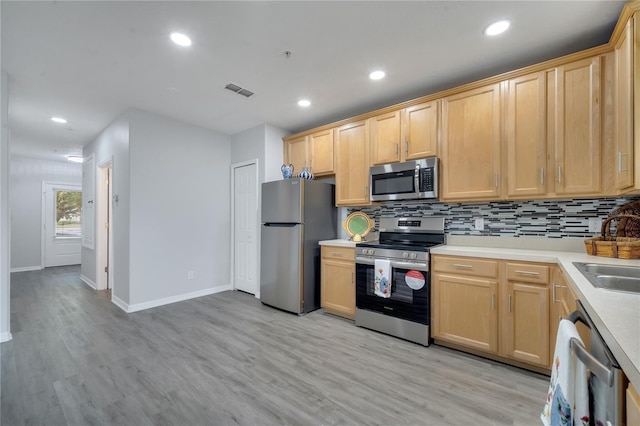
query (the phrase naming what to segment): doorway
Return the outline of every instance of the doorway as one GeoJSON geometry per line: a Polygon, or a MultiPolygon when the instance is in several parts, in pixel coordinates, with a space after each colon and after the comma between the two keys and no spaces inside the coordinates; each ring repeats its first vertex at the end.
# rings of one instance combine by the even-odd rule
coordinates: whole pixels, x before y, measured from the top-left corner
{"type": "Polygon", "coordinates": [[[258,266],[258,226],[259,222],[258,201],[258,159],[232,165],[232,252],[232,283],[234,289],[253,294],[259,297],[258,266]]]}
{"type": "Polygon", "coordinates": [[[97,214],[96,241],[97,250],[96,251],[97,259],[96,286],[97,290],[113,290],[113,201],[113,184],[112,180],[113,172],[113,166],[112,159],[110,159],[98,164],[98,171],[96,204],[97,214]]]}
{"type": "Polygon", "coordinates": [[[76,265],[81,263],[82,219],[82,187],[78,185],[63,184],[48,182],[43,182],[42,197],[42,266],[47,267],[76,265]]]}

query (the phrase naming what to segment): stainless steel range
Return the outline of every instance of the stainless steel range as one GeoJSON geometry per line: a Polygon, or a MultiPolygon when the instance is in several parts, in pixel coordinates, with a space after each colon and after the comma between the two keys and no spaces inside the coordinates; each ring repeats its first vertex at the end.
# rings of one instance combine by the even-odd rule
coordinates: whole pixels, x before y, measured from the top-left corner
{"type": "Polygon", "coordinates": [[[382,217],[380,221],[379,242],[358,243],[356,249],[356,325],[375,330],[428,346],[430,342],[430,265],[429,248],[445,243],[444,218],[438,217],[420,217],[390,218],[382,217]]]}

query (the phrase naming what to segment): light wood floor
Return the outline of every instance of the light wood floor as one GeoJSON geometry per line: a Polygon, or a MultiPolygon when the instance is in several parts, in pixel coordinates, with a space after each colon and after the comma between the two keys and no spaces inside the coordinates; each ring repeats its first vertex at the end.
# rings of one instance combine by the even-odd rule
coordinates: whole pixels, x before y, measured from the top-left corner
{"type": "Polygon", "coordinates": [[[354,326],[351,322],[317,311],[300,318],[265,306],[250,295],[231,291],[127,315],[110,302],[105,293],[92,290],[80,281],[78,267],[63,267],[31,272],[15,273],[11,276],[11,314],[13,340],[1,345],[1,425],[61,424],[192,425],[350,424],[385,425],[538,425],[548,383],[546,377],[436,346],[425,347],[354,326]]]}

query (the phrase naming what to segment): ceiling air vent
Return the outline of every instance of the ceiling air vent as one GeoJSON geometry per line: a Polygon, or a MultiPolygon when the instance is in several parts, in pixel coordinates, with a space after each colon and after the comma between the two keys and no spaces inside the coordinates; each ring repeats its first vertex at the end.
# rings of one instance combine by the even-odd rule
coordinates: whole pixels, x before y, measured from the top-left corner
{"type": "Polygon", "coordinates": [[[227,89],[236,93],[244,96],[247,97],[254,95],[254,92],[253,92],[231,83],[230,83],[225,86],[225,89],[227,89]]]}

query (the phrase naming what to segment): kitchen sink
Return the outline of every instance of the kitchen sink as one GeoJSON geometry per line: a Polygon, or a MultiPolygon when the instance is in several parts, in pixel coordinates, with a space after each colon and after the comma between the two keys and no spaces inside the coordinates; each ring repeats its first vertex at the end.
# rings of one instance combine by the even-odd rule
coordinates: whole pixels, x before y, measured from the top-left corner
{"type": "Polygon", "coordinates": [[[584,263],[574,262],[574,264],[589,281],[595,287],[611,290],[636,293],[640,293],[640,267],[611,265],[588,263],[584,263]]]}

